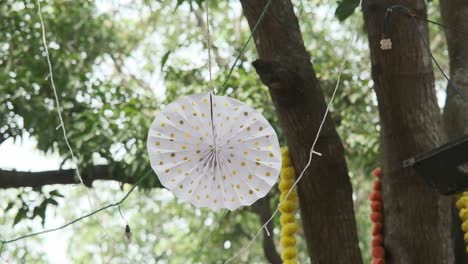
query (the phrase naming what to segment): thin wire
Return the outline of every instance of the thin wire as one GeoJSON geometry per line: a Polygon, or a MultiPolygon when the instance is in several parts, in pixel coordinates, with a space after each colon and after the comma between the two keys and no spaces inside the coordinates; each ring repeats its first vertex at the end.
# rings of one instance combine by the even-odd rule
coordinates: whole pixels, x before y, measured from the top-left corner
{"type": "MultiPolygon", "coordinates": [[[[116,4],[116,0],[112,0],[112,13],[113,17],[117,17],[120,4],[121,3],[117,0],[117,2],[116,4]]],[[[119,204],[118,209],[119,213],[121,217],[128,226],[128,222],[127,220],[124,216],[121,210],[121,208],[119,204]]],[[[115,21],[113,18],[111,26],[111,32],[114,32],[115,28],[115,21]]]]}
{"type": "Polygon", "coordinates": [[[317,153],[315,150],[315,146],[317,142],[331,107],[340,83],[342,74],[344,68],[345,60],[343,60],[340,66],[337,82],[335,87],[331,98],[328,104],[324,115],[311,148],[309,152],[309,157],[308,161],[306,165],[292,186],[287,193],[284,199],[278,205],[276,209],[272,215],[257,232],[246,246],[233,256],[226,261],[225,264],[230,262],[245,251],[249,249],[253,243],[261,233],[263,229],[267,228],[267,225],[271,222],[278,212],[280,207],[287,199],[304,175],[304,174],[311,164],[313,155],[317,153]]]}
{"type": "Polygon", "coordinates": [[[419,29],[415,19],[413,18],[412,20],[415,28],[424,45],[425,48],[429,54],[432,59],[434,63],[447,81],[452,89],[454,89],[457,94],[467,103],[468,103],[468,99],[460,88],[456,86],[443,70],[442,68],[432,53],[429,45],[423,36],[419,29]]]}
{"type": "Polygon", "coordinates": [[[121,209],[120,205],[117,205],[119,213],[121,217],[126,223],[128,226],[128,221],[127,220],[124,216],[121,210],[121,209]]]}
{"type": "Polygon", "coordinates": [[[5,244],[3,243],[1,243],[0,252],[0,258],[7,262],[7,260],[3,258],[2,254],[5,244]]]}
{"type": "Polygon", "coordinates": [[[206,21],[206,30],[207,42],[208,60],[209,78],[210,90],[213,91],[214,89],[212,78],[212,67],[211,48],[211,39],[210,32],[209,13],[209,5],[208,0],[205,0],[206,21]]]}
{"type": "Polygon", "coordinates": [[[66,130],[62,115],[60,109],[60,104],[54,80],[52,65],[49,54],[46,38],[45,27],[44,22],[42,16],[42,12],[40,2],[41,1],[37,0],[38,10],[39,17],[41,25],[42,35],[43,46],[45,50],[46,58],[49,70],[49,76],[51,84],[54,94],[55,98],[56,108],[60,122],[60,126],[62,131],[65,142],[73,159],[76,163],[76,172],[81,184],[85,186],[84,182],[79,171],[78,165],[78,161],[75,156],[74,152],[70,144],[68,139],[66,130]]]}
{"type": "Polygon", "coordinates": [[[223,93],[225,90],[228,82],[231,76],[236,65],[245,51],[259,25],[263,19],[272,2],[272,0],[268,0],[268,1],[259,17],[259,18],[253,28],[250,35],[247,40],[242,47],[239,53],[231,67],[226,78],[217,94],[219,93],[223,93]]]}
{"type": "MultiPolygon", "coordinates": [[[[47,62],[49,70],[49,76],[54,94],[56,106],[56,108],[60,122],[60,126],[63,134],[64,140],[68,148],[71,155],[72,159],[75,163],[75,170],[81,184],[81,185],[85,187],[86,195],[89,206],[92,211],[93,207],[91,200],[91,197],[89,191],[84,182],[79,170],[79,161],[76,157],[68,139],[66,130],[62,115],[60,109],[60,103],[55,84],[53,73],[53,69],[48,49],[47,44],[45,28],[45,25],[43,20],[42,13],[41,5],[39,0],[37,0],[38,9],[38,13],[41,25],[43,46],[45,51],[46,57],[47,62]]],[[[104,231],[105,236],[109,236],[112,241],[116,242],[113,237],[108,234],[106,227],[102,223],[98,221],[98,223],[104,231]]]]}
{"type": "Polygon", "coordinates": [[[205,0],[206,22],[206,34],[207,42],[208,62],[209,78],[210,92],[209,97],[210,95],[210,113],[211,121],[212,135],[213,143],[216,150],[216,142],[215,127],[213,115],[213,100],[212,96],[215,92],[213,84],[212,75],[212,66],[211,49],[211,45],[210,26],[209,19],[210,21],[209,12],[209,5],[208,0],[205,0]]]}
{"type": "Polygon", "coordinates": [[[468,33],[455,28],[450,26],[448,26],[436,21],[430,20],[426,18],[418,16],[419,15],[412,14],[413,17],[419,20],[425,21],[426,22],[431,23],[443,28],[456,32],[462,35],[468,36],[468,33]]]}
{"type": "Polygon", "coordinates": [[[119,201],[112,203],[90,212],[90,213],[84,215],[62,225],[54,228],[42,230],[43,231],[36,232],[21,236],[8,240],[0,240],[0,243],[7,244],[20,240],[56,231],[63,229],[80,221],[84,219],[94,215],[109,208],[118,206],[124,202],[130,195],[134,190],[147,176],[151,174],[152,170],[149,170],[141,177],[138,180],[131,188],[119,201]]]}
{"type": "MultiPolygon", "coordinates": [[[[463,91],[457,86],[456,86],[444,71],[432,53],[429,44],[424,37],[417,24],[416,19],[418,19],[429,22],[434,22],[424,18],[419,17],[413,12],[408,8],[402,5],[394,5],[389,7],[384,18],[384,25],[388,23],[388,13],[393,11],[393,8],[397,10],[401,13],[407,15],[411,18],[417,34],[422,41],[424,47],[429,54],[432,60],[438,69],[447,81],[450,87],[461,97],[464,102],[468,103],[468,97],[464,95],[463,91]]],[[[447,26],[441,24],[437,22],[433,23],[439,24],[449,29],[454,30],[447,26]]],[[[383,33],[388,34],[388,31],[383,33]]],[[[456,32],[461,32],[460,30],[456,32]]]]}

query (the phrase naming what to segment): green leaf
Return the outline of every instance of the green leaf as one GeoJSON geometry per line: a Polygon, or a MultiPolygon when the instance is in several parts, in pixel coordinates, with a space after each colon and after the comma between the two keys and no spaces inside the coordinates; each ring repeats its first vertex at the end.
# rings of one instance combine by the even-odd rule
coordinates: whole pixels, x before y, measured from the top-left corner
{"type": "Polygon", "coordinates": [[[335,16],[341,21],[343,21],[354,13],[354,11],[359,5],[360,1],[358,0],[343,0],[338,3],[338,6],[335,11],[335,16]]]}
{"type": "Polygon", "coordinates": [[[161,69],[163,69],[169,57],[169,56],[172,52],[172,50],[170,50],[166,52],[163,56],[161,60],[161,69]]]}
{"type": "Polygon", "coordinates": [[[48,193],[50,194],[49,195],[51,196],[62,197],[62,198],[65,197],[61,194],[60,194],[58,190],[54,190],[48,193]]]}
{"type": "Polygon", "coordinates": [[[176,9],[184,2],[186,1],[184,0],[177,0],[176,9]]]}
{"type": "Polygon", "coordinates": [[[15,202],[10,202],[7,204],[7,208],[6,206],[5,211],[7,211],[11,209],[13,207],[14,203],[15,202]]]}
{"type": "Polygon", "coordinates": [[[26,218],[26,214],[27,212],[24,208],[20,208],[14,219],[13,226],[14,226],[18,223],[23,219],[26,218]]]}
{"type": "Polygon", "coordinates": [[[45,200],[44,203],[48,204],[52,204],[53,205],[58,206],[58,202],[55,200],[51,198],[49,198],[45,200]]]}

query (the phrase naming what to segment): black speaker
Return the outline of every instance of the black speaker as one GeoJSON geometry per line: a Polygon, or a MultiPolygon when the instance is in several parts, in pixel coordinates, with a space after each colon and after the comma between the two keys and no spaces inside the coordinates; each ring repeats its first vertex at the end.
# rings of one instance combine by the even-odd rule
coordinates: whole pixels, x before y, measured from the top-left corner
{"type": "Polygon", "coordinates": [[[446,195],[458,193],[468,190],[468,135],[463,137],[428,152],[402,162],[404,167],[413,167],[417,172],[421,176],[425,179],[428,184],[440,193],[446,195]]]}

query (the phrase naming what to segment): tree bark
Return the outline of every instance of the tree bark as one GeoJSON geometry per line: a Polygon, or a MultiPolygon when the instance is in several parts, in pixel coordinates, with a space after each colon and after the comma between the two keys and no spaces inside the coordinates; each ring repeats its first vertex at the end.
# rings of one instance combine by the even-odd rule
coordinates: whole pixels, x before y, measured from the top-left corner
{"type": "MultiPolygon", "coordinates": [[[[290,0],[274,0],[264,19],[258,27],[254,35],[255,44],[260,59],[253,64],[263,83],[267,85],[288,142],[289,147],[296,171],[300,172],[306,166],[309,151],[326,108],[326,104],[308,54],[305,48],[299,26],[290,0]]],[[[315,149],[322,153],[323,157],[315,158],[298,186],[298,190],[303,226],[309,253],[312,263],[317,264],[363,263],[358,243],[352,196],[352,189],[345,160],[343,147],[332,119],[328,116],[315,149]]],[[[267,0],[240,0],[251,30],[255,24],[266,4],[267,0]]]]}
{"type": "MultiPolygon", "coordinates": [[[[450,78],[454,84],[468,96],[468,47],[466,44],[466,37],[456,32],[446,30],[445,32],[449,54],[450,78]]],[[[462,136],[468,133],[468,104],[462,100],[448,83],[447,90],[447,95],[444,110],[443,118],[445,131],[449,139],[454,139],[462,136]]],[[[440,7],[443,23],[451,27],[467,32],[468,30],[468,2],[463,0],[440,0],[440,7]]],[[[461,227],[461,221],[458,215],[458,209],[452,204],[453,218],[452,234],[454,246],[455,263],[461,263],[468,264],[468,254],[466,253],[465,244],[461,227]]]]}
{"type": "MultiPolygon", "coordinates": [[[[0,189],[26,187],[41,187],[46,185],[59,184],[79,184],[80,182],[74,169],[70,169],[66,170],[43,171],[37,172],[14,171],[6,170],[0,170],[0,189]]],[[[121,177],[115,173],[112,173],[110,167],[106,165],[99,165],[92,168],[92,170],[83,171],[82,177],[86,186],[91,187],[94,180],[113,180],[125,183],[134,183],[136,179],[127,177],[121,177]]]]}
{"type": "MultiPolygon", "coordinates": [[[[466,37],[456,32],[445,30],[449,54],[450,78],[454,84],[464,92],[468,98],[468,45],[466,45],[466,37]]],[[[468,134],[468,104],[456,93],[452,87],[448,86],[446,101],[443,118],[446,131],[449,138],[453,139],[468,134]]],[[[468,33],[468,2],[464,0],[440,0],[441,13],[444,23],[449,26],[453,27],[468,33]]]]}
{"type": "MultiPolygon", "coordinates": [[[[390,34],[393,45],[392,50],[381,50],[379,44],[382,32],[385,7],[369,0],[364,2],[364,18],[369,41],[372,67],[372,75],[375,85],[381,125],[381,147],[384,176],[382,180],[384,208],[384,244],[386,252],[386,263],[410,264],[417,263],[435,264],[453,263],[453,255],[450,239],[450,198],[443,198],[430,188],[412,168],[402,168],[402,161],[432,149],[443,142],[443,132],[441,128],[441,116],[437,103],[434,85],[434,77],[431,59],[424,47],[411,18],[394,11],[391,15],[390,34]]],[[[405,0],[391,3],[404,5],[421,17],[428,17],[425,0],[405,0]]],[[[428,27],[426,22],[417,21],[417,26],[428,43],[428,27]]]]}

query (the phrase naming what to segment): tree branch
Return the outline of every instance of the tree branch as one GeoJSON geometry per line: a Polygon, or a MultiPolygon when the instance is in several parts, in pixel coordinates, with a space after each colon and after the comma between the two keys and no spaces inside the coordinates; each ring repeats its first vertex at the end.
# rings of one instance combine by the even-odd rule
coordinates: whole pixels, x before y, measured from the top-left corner
{"type": "Polygon", "coordinates": [[[140,87],[144,88],[144,89],[152,92],[153,90],[150,84],[139,78],[135,75],[131,73],[130,72],[126,73],[123,68],[123,63],[117,58],[112,54],[110,54],[110,58],[112,59],[114,66],[117,72],[121,75],[125,82],[127,82],[127,83],[132,80],[136,82],[140,87]]]}
{"type": "MultiPolygon", "coordinates": [[[[282,262],[279,254],[276,249],[273,230],[274,228],[273,221],[270,221],[267,226],[268,233],[264,229],[263,244],[263,248],[265,256],[270,264],[281,264],[282,262]]],[[[269,201],[270,201],[270,198],[267,194],[267,196],[257,201],[253,206],[253,211],[259,216],[260,224],[263,225],[270,218],[273,213],[271,209],[269,201]]]]}
{"type": "MultiPolygon", "coordinates": [[[[74,169],[69,169],[67,170],[58,170],[34,172],[7,170],[0,170],[0,189],[26,187],[41,187],[46,185],[59,184],[79,184],[80,182],[74,169]]],[[[86,186],[91,187],[94,180],[112,180],[124,183],[134,183],[136,179],[128,177],[119,177],[114,172],[113,174],[109,165],[96,165],[92,169],[83,171],[81,175],[86,186]]]]}

